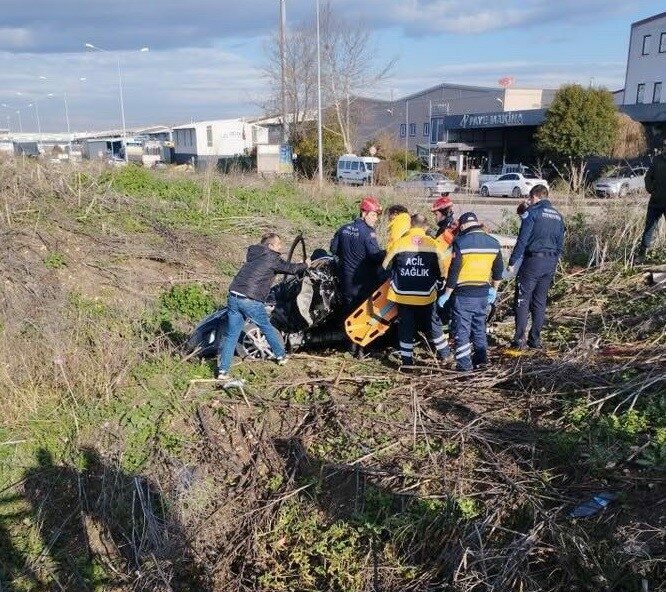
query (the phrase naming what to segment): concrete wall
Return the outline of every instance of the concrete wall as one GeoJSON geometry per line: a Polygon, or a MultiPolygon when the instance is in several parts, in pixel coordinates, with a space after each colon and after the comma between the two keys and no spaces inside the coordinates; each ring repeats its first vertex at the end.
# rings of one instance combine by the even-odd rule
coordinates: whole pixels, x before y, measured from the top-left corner
{"type": "Polygon", "coordinates": [[[631,30],[623,104],[637,104],[638,84],[645,84],[644,96],[641,103],[652,103],[654,90],[656,81],[662,83],[660,103],[666,103],[666,12],[654,18],[632,24],[631,30]],[[650,35],[649,45],[646,49],[647,55],[643,55],[643,40],[646,35],[650,35]],[[663,43],[660,51],[660,42],[662,37],[664,33],[663,43]]]}

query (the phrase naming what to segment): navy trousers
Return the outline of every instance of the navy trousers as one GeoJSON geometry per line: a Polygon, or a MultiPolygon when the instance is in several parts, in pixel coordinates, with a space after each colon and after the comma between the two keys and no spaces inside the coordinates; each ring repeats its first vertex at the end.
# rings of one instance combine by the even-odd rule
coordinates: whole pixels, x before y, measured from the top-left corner
{"type": "Polygon", "coordinates": [[[486,320],[488,300],[487,296],[473,297],[456,294],[453,305],[452,318],[455,346],[456,369],[462,371],[472,370],[474,366],[487,363],[487,347],[486,320]]]}
{"type": "Polygon", "coordinates": [[[402,363],[406,365],[413,365],[413,352],[417,328],[422,327],[429,328],[431,324],[433,304],[423,305],[416,305],[398,304],[399,336],[400,348],[400,352],[402,363]]]}
{"type": "Polygon", "coordinates": [[[444,359],[450,355],[449,342],[449,327],[452,313],[453,295],[446,303],[443,308],[439,308],[435,303],[432,308],[431,330],[430,332],[432,344],[436,351],[438,358],[444,359]]]}
{"type": "Polygon", "coordinates": [[[537,347],[541,345],[540,335],[545,321],[545,317],[548,291],[552,283],[556,270],[558,259],[556,255],[543,255],[538,254],[525,257],[517,275],[515,295],[515,327],[514,342],[521,345],[525,343],[525,337],[530,314],[532,321],[527,341],[528,346],[537,347]]]}
{"type": "Polygon", "coordinates": [[[666,207],[662,206],[651,206],[649,205],[647,209],[644,232],[643,233],[639,252],[644,253],[649,249],[651,245],[658,226],[659,221],[662,217],[666,217],[666,207]]]}

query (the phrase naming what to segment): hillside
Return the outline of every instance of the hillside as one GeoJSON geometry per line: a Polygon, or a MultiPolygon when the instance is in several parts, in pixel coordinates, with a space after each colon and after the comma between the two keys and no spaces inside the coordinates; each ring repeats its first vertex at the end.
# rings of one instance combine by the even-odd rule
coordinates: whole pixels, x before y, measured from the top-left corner
{"type": "MultiPolygon", "coordinates": [[[[546,355],[513,357],[493,347],[491,368],[466,377],[434,364],[426,348],[419,350],[423,370],[406,376],[381,352],[362,362],[334,350],[297,354],[285,369],[268,362],[239,363],[233,371],[247,379],[245,392],[215,390],[192,380],[212,378],[212,365],[182,355],[180,345],[192,325],[223,302],[225,288],[249,245],[267,228],[276,228],[288,239],[302,229],[310,246],[326,246],[334,228],[354,214],[355,198],[335,188],[320,193],[307,186],[134,169],[56,168],[28,162],[0,161],[2,298],[0,324],[0,590],[193,591],[460,591],[659,590],[665,580],[664,472],[666,457],[666,289],[647,280],[648,272],[665,261],[664,238],[646,266],[627,266],[641,222],[611,208],[601,220],[569,213],[566,260],[554,286],[546,355]],[[607,508],[588,518],[570,518],[572,509],[603,491],[614,495],[607,508]]],[[[511,285],[501,295],[495,340],[504,345],[513,321],[507,316],[511,285]]]]}

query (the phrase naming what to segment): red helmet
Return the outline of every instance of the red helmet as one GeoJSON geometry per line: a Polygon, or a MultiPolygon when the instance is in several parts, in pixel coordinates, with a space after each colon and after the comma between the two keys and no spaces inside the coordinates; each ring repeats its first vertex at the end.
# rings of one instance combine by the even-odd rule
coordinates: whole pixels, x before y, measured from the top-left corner
{"type": "Polygon", "coordinates": [[[375,197],[371,196],[365,196],[362,200],[360,204],[360,212],[376,212],[380,215],[382,212],[382,208],[379,202],[375,197]]]}
{"type": "Polygon", "coordinates": [[[444,210],[453,206],[454,205],[451,199],[447,196],[442,196],[435,200],[431,207],[431,211],[434,212],[441,210],[444,210]]]}

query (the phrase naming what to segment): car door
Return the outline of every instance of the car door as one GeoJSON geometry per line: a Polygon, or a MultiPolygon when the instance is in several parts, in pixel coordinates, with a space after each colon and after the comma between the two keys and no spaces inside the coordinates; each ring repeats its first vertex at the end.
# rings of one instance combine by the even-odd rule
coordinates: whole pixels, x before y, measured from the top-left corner
{"type": "Polygon", "coordinates": [[[490,185],[489,189],[490,189],[489,193],[492,195],[503,195],[507,193],[506,187],[507,188],[513,175],[511,174],[506,174],[501,176],[494,182],[490,185]]]}

